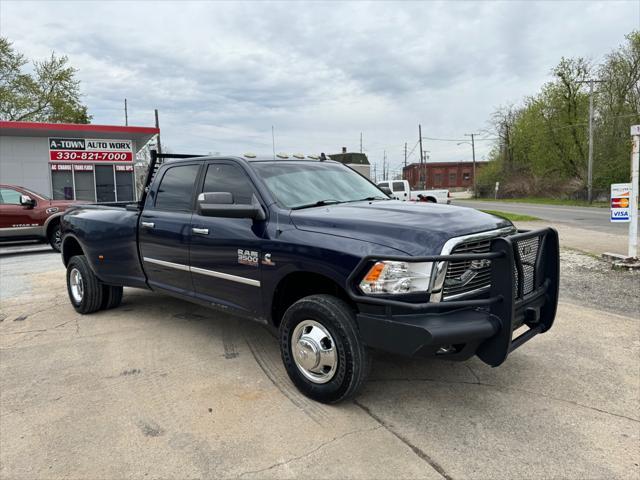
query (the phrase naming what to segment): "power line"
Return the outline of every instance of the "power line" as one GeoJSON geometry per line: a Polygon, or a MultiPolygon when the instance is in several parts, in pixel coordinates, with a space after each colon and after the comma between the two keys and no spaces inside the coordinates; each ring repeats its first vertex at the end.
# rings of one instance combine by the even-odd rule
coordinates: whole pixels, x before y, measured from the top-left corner
{"type": "MultiPolygon", "coordinates": [[[[462,142],[467,140],[465,139],[450,139],[426,137],[422,137],[423,139],[433,141],[457,142],[462,142]]],[[[497,138],[476,138],[475,141],[492,141],[499,140],[499,138],[495,137],[497,138]]]]}
{"type": "Polygon", "coordinates": [[[418,141],[411,150],[408,154],[407,157],[407,159],[411,157],[413,154],[415,150],[419,143],[419,141],[418,141]]]}

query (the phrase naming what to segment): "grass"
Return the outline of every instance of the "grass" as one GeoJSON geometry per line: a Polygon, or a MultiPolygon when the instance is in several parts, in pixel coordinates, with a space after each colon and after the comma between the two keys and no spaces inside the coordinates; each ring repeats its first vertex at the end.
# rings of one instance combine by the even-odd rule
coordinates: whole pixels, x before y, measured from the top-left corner
{"type": "Polygon", "coordinates": [[[561,199],[538,197],[528,197],[505,199],[499,199],[495,200],[489,197],[487,198],[479,198],[476,200],[485,201],[494,201],[510,203],[527,203],[538,204],[553,205],[576,206],[607,208],[609,207],[609,202],[605,201],[595,201],[590,204],[586,201],[582,200],[561,199]]]}
{"type": "Polygon", "coordinates": [[[507,219],[511,221],[537,221],[541,220],[540,218],[528,215],[505,212],[493,210],[481,210],[483,212],[502,217],[507,219]]]}

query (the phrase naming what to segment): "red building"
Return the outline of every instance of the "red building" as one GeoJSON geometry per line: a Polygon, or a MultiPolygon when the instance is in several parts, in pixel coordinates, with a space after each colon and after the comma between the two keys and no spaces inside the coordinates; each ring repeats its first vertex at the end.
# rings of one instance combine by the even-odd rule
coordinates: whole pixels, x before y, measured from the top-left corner
{"type": "MultiPolygon", "coordinates": [[[[409,182],[411,189],[426,189],[437,188],[460,189],[468,189],[473,188],[473,162],[427,162],[422,164],[417,163],[413,163],[403,168],[403,178],[409,182]]],[[[487,162],[476,162],[476,174],[479,170],[487,162]]]]}

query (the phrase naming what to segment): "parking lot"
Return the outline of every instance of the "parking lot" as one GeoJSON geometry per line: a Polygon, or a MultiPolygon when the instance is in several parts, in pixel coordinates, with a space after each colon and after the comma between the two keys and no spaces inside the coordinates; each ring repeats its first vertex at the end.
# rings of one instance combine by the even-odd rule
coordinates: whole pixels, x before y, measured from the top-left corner
{"type": "Polygon", "coordinates": [[[333,406],[317,404],[298,393],[288,379],[280,361],[277,342],[263,327],[171,298],[128,288],[121,308],[88,316],[77,315],[68,301],[60,257],[50,252],[0,256],[2,302],[0,317],[0,478],[9,478],[351,478],[638,478],[640,471],[640,329],[637,273],[613,271],[590,256],[564,251],[562,259],[563,275],[559,313],[552,331],[531,341],[512,355],[504,365],[494,370],[476,359],[463,363],[411,359],[375,354],[370,379],[355,401],[333,406]]]}

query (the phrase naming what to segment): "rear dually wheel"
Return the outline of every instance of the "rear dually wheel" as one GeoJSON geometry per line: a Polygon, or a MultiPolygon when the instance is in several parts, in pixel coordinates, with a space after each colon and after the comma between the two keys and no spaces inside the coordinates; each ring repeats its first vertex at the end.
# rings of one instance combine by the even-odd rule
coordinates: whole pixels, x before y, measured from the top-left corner
{"type": "Polygon", "coordinates": [[[103,297],[103,286],[90,268],[88,261],[84,255],[79,255],[71,258],[67,266],[67,287],[70,300],[74,308],[78,313],[85,314],[92,313],[98,310],[102,307],[103,297]]]}

